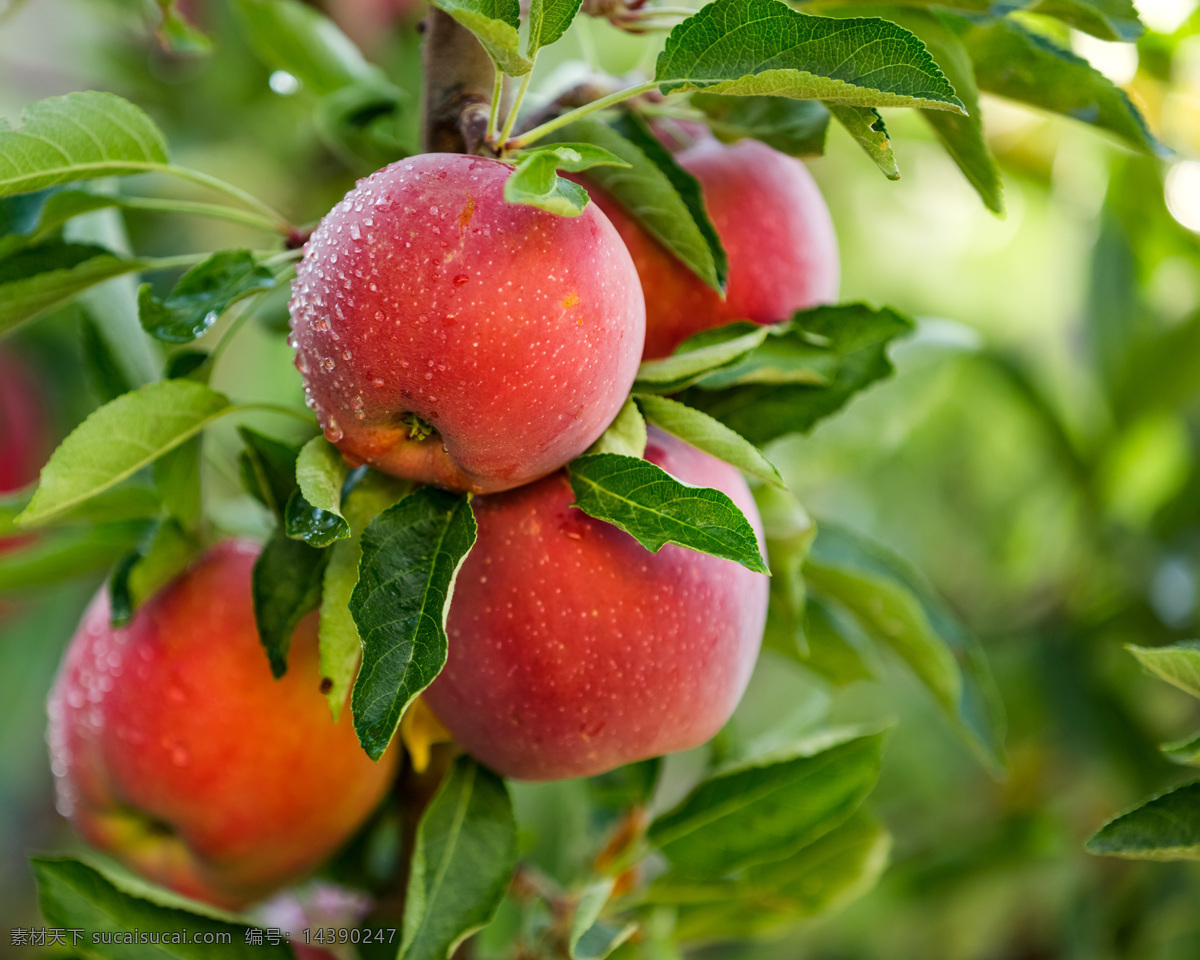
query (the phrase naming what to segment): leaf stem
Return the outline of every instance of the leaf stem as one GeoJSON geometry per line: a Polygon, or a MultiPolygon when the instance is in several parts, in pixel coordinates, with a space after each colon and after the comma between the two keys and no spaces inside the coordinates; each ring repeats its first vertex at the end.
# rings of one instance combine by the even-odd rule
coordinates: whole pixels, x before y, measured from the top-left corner
{"type": "Polygon", "coordinates": [[[504,73],[496,66],[495,71],[495,80],[490,108],[486,133],[486,143],[491,144],[495,143],[500,102],[502,98],[504,73]]]}
{"type": "Polygon", "coordinates": [[[159,171],[198,184],[236,199],[260,213],[271,221],[276,232],[287,235],[295,228],[282,214],[258,198],[236,186],[200,171],[174,165],[159,167],[159,171]]]}
{"type": "Polygon", "coordinates": [[[596,111],[601,110],[657,88],[659,82],[651,80],[630,88],[624,89],[567,112],[528,131],[511,142],[504,142],[507,134],[501,134],[505,149],[514,149],[524,147],[552,132],[596,111]]]}
{"type": "Polygon", "coordinates": [[[225,220],[273,233],[277,231],[279,225],[276,221],[263,215],[222,205],[172,199],[126,196],[120,196],[121,207],[152,211],[188,213],[225,220]]]}
{"type": "MultiPolygon", "coordinates": [[[[499,137],[499,144],[503,147],[507,142],[510,136],[524,98],[530,83],[533,72],[532,66],[523,78],[515,99],[507,116],[502,130],[499,137]]],[[[536,52],[533,57],[536,63],[536,52]]]]}

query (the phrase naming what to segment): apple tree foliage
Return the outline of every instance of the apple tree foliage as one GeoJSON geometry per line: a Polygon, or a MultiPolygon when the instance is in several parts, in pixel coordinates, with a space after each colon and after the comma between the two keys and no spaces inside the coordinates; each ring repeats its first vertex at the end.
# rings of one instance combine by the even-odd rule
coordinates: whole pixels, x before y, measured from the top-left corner
{"type": "MultiPolygon", "coordinates": [[[[85,320],[85,358],[104,401],[55,450],[35,487],[0,502],[0,535],[38,531],[28,545],[0,556],[0,589],[13,590],[109,568],[114,617],[123,620],[190,561],[213,531],[203,472],[206,433],[220,420],[236,421],[243,448],[233,472],[274,528],[254,572],[254,607],[265,654],[277,676],[286,670],[287,644],[298,619],[319,607],[322,668],[334,712],[349,699],[362,748],[377,758],[405,725],[405,714],[447,661],[446,611],[476,531],[469,498],[348,468],[305,410],[226,395],[208,384],[239,329],[286,290],[305,232],[244,188],[174,161],[166,137],[144,109],[111,93],[86,91],[39,101],[0,129],[0,337],[70,304],[111,278],[174,271],[170,287],[145,282],[125,310],[85,320]],[[260,231],[260,246],[153,257],[82,238],[69,227],[79,216],[139,210],[221,219],[260,231]],[[145,175],[180,180],[207,192],[207,200],[167,200],[142,193],[145,175]],[[205,334],[228,313],[219,338],[205,334]]],[[[488,143],[516,169],[505,198],[571,217],[588,202],[586,191],[557,172],[584,170],[701,281],[722,292],[729,267],[698,185],[650,130],[653,120],[704,122],[722,140],[753,137],[796,157],[821,155],[831,121],[843,127],[885,177],[900,175],[881,109],[916,109],[989,210],[1004,212],[1003,183],[982,129],[981,92],[1073,118],[1150,155],[1163,151],[1126,93],[1052,39],[1054,21],[1110,41],[1134,41],[1142,26],[1125,0],[1028,3],[715,0],[677,19],[645,81],[624,85],[611,78],[592,97],[489,123],[488,143]]],[[[478,956],[501,957],[516,942],[533,957],[668,957],[679,943],[769,935],[827,911],[868,889],[885,869],[891,840],[866,803],[878,779],[886,731],[830,726],[761,752],[718,758],[674,804],[655,803],[661,763],[649,760],[590,780],[585,788],[591,824],[608,845],[563,888],[524,864],[510,787],[466,756],[444,765],[418,808],[387,808],[361,843],[404,828],[407,846],[379,884],[403,890],[399,940],[363,948],[364,955],[444,960],[470,935],[478,956]]],[[[892,372],[889,350],[914,324],[894,308],[846,303],[805,310],[773,328],[740,323],[696,335],[669,357],[643,363],[628,404],[598,445],[567,467],[578,508],[627,532],[652,552],[669,542],[772,573],[767,646],[836,680],[872,674],[871,659],[885,649],[904,663],[986,769],[1004,769],[1004,714],[980,646],[906,562],[834,525],[815,526],[785,487],[764,446],[810,429],[892,372]],[[746,518],[722,492],[686,486],[641,458],[648,422],[741,469],[755,484],[766,528],[765,558],[746,518]]],[[[415,109],[412,90],[371,62],[319,12],[294,0],[231,0],[238,37],[268,66],[296,78],[332,151],[367,170],[416,151],[395,119],[415,109]]],[[[222,915],[140,882],[105,863],[49,858],[34,861],[45,918],[60,927],[235,930],[234,948],[184,947],[172,957],[265,956],[242,936],[254,918],[222,915]]],[[[580,0],[533,0],[524,18],[517,0],[432,0],[479,41],[496,68],[497,89],[527,89],[540,51],[561,38],[581,9],[580,0]]],[[[1094,853],[1163,859],[1200,856],[1195,784],[1154,798],[1103,827],[1089,843],[1094,853]]],[[[1156,675],[1200,697],[1200,651],[1187,645],[1133,651],[1156,675]]],[[[203,57],[213,42],[165,2],[158,36],[172,50],[203,57]]],[[[1163,745],[1173,762],[1200,765],[1200,737],[1163,745]]],[[[642,30],[650,10],[611,8],[613,23],[642,30]]],[[[352,848],[336,864],[348,877],[364,876],[352,848]]]]}

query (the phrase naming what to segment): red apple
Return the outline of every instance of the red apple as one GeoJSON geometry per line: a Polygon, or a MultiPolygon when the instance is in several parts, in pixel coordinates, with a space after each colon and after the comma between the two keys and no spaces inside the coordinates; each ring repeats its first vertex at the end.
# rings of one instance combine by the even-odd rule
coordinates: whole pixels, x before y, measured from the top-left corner
{"type": "Polygon", "coordinates": [[[836,299],[839,280],[837,241],[829,211],[805,164],[756,140],[744,139],[730,146],[708,137],[675,155],[679,164],[699,180],[709,214],[730,262],[725,300],[656,241],[607,194],[588,184],[592,199],[606,212],[627,244],[647,296],[645,359],[668,356],[684,339],[702,330],[743,319],[765,324],[788,320],[795,311],[836,299]]]}
{"type": "Polygon", "coordinates": [[[37,382],[17,355],[6,349],[0,352],[0,493],[16,490],[34,481],[48,452],[46,440],[48,427],[46,414],[37,382]]]}
{"type": "MultiPolygon", "coordinates": [[[[505,775],[527,780],[549,780],[596,774],[636,760],[697,746],[713,736],[729,718],[746,685],[759,650],[767,610],[768,579],[737,564],[671,545],[651,554],[627,534],[572,507],[574,498],[565,471],[504,494],[474,498],[479,537],[458,576],[448,618],[448,665],[423,695],[463,748],[505,775]]],[[[763,536],[754,500],[737,470],[653,428],[645,456],[685,483],[716,487],[731,497],[763,536]]]]}
{"type": "Polygon", "coordinates": [[[624,402],[640,361],[644,334],[644,304],[634,265],[613,226],[593,203],[575,218],[505,202],[502,189],[513,168],[498,161],[452,154],[428,154],[397,162],[361,181],[324,219],[307,245],[294,282],[291,309],[294,347],[309,399],[325,431],[353,466],[365,463],[397,476],[475,492],[496,492],[536,480],[581,454],[604,431],[624,402]]]}
{"type": "Polygon", "coordinates": [[[49,701],[49,738],[60,808],[88,841],[149,878],[184,894],[228,908],[239,908],[306,874],[350,837],[374,808],[390,784],[396,759],[392,753],[374,765],[357,743],[348,708],[335,724],[320,688],[315,615],[304,620],[293,637],[287,675],[274,681],[259,640],[252,611],[251,572],[259,548],[230,540],[211,549],[181,577],[146,603],[126,628],[111,627],[107,591],[97,594],[69,647],[49,701]]]}

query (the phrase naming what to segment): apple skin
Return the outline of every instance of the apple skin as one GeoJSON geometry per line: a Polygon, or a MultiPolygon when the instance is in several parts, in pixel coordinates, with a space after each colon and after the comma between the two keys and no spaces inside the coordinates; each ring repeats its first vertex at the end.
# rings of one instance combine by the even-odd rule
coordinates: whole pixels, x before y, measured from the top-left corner
{"type": "MultiPolygon", "coordinates": [[[[627,534],[578,510],[564,470],[518,490],[473,499],[479,537],[457,578],[448,618],[449,653],[446,668],[422,695],[463,748],[502,774],[524,780],[553,780],[597,774],[630,762],[694,747],[711,738],[726,722],[743,693],[759,651],[767,611],[768,579],[735,563],[671,545],[653,554],[627,534]]],[[[645,456],[685,483],[715,487],[730,496],[763,535],[754,501],[738,470],[652,427],[645,456]]]]}
{"type": "Polygon", "coordinates": [[[595,204],[588,204],[581,216],[569,218],[503,200],[503,187],[513,168],[494,160],[451,154],[427,154],[399,161],[361,181],[324,219],[309,241],[292,287],[292,339],[309,400],[326,434],[353,467],[365,463],[394,476],[480,493],[508,489],[546,476],[586,450],[617,415],[636,374],[644,339],[645,305],[634,266],[618,234],[595,204]],[[414,439],[403,417],[411,412],[437,430],[434,435],[414,439]]]}
{"type": "Polygon", "coordinates": [[[9,350],[2,350],[0,354],[0,493],[16,490],[34,481],[48,452],[46,440],[48,433],[47,417],[37,383],[17,355],[9,350]]]}
{"type": "Polygon", "coordinates": [[[729,268],[725,300],[650,236],[615,200],[593,185],[586,184],[592,199],[603,209],[622,236],[632,256],[644,289],[648,292],[644,359],[668,357],[683,340],[702,330],[743,319],[766,325],[788,319],[798,310],[833,301],[837,297],[840,270],[836,236],[828,208],[805,164],[751,138],[727,145],[712,138],[701,138],[696,144],[674,155],[677,161],[700,182],[708,213],[727,253],[729,268]]]}
{"type": "Polygon", "coordinates": [[[111,627],[107,591],[102,589],[89,607],[69,648],[49,700],[49,741],[60,809],[93,846],[114,856],[144,876],[188,896],[237,910],[307,873],[346,841],[376,806],[392,781],[396,758],[393,750],[375,765],[357,743],[348,708],[335,725],[320,687],[315,615],[304,619],[293,637],[287,675],[274,681],[259,640],[252,611],[251,573],[259,548],[249,543],[228,540],[210,549],[182,576],[142,606],[126,628],[111,627]]]}

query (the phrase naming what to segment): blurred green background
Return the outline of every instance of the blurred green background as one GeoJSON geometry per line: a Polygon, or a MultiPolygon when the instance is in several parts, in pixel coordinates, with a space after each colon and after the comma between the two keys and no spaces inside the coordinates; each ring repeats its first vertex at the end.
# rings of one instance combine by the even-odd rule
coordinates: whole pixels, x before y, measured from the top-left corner
{"type": "MultiPolygon", "coordinates": [[[[855,960],[1041,960],[1045,958],[1172,960],[1200,957],[1200,870],[1191,863],[1134,863],[1088,857],[1082,841],[1109,817],[1144,797],[1188,778],[1156,749],[1200,725],[1196,701],[1143,674],[1122,645],[1153,645],[1195,636],[1200,582],[1200,165],[1200,20],[1193,0],[1154,0],[1138,6],[1150,29],[1137,45],[1108,44],[1078,35],[1063,39],[1129,91],[1175,156],[1163,161],[1136,156],[1088,128],[993,100],[985,104],[990,143],[1004,170],[1008,218],[990,216],[919,118],[894,110],[887,117],[903,178],[887,182],[840,129],[831,131],[827,155],[809,164],[830,204],[842,247],[843,298],[893,306],[920,318],[920,332],[894,353],[899,373],[806,437],[783,440],[771,453],[812,515],[863,531],[913,561],[981,639],[992,662],[1009,715],[1010,776],[995,783],[952,736],[925,694],[889,661],[874,664],[880,679],[837,686],[768,651],[727,739],[763,733],[757,703],[793,703],[799,727],[827,703],[834,719],[898,719],[873,807],[896,837],[892,865],[878,887],[842,912],[771,944],[704,947],[699,957],[855,960]]],[[[264,68],[243,45],[220,3],[191,4],[196,21],[215,41],[207,57],[165,53],[155,41],[147,9],[115,0],[29,0],[0,21],[0,115],[15,121],[24,103],[82,88],[112,90],[141,104],[166,131],[177,161],[215,174],[257,193],[298,222],[316,220],[369,168],[327,144],[306,91],[264,68]]],[[[38,922],[27,854],[77,844],[55,812],[44,742],[44,700],[62,649],[101,573],[0,601],[0,930],[38,922]]],[[[30,327],[10,342],[40,383],[58,436],[95,406],[98,398],[79,355],[80,316],[73,308],[30,327]]],[[[245,328],[220,376],[243,397],[300,397],[276,307],[245,328]]],[[[586,57],[617,74],[647,64],[656,44],[588,20],[540,60],[534,89],[565,82],[586,57]]],[[[137,250],[163,255],[255,241],[240,227],[131,212],[124,221],[137,250]]],[[[344,1],[331,9],[404,90],[416,91],[419,10],[386,30],[344,1]]],[[[415,96],[389,133],[415,150],[415,96]]],[[[229,487],[229,528],[245,529],[230,480],[216,476],[229,487]]],[[[132,289],[118,281],[107,293],[118,304],[132,289]]]]}

